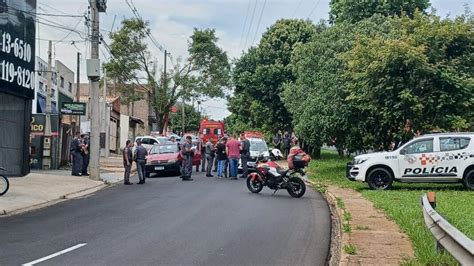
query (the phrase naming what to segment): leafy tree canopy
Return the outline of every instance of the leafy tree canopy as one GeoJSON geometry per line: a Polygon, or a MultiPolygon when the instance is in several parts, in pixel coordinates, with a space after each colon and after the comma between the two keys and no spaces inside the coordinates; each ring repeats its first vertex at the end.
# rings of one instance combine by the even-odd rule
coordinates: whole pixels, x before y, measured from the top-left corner
{"type": "Polygon", "coordinates": [[[149,33],[148,22],[138,19],[123,19],[121,28],[111,34],[112,43],[111,47],[112,59],[105,66],[109,74],[125,91],[124,95],[134,95],[126,101],[131,102],[138,100],[136,87],[139,86],[147,95],[155,115],[159,131],[163,132],[165,126],[169,118],[170,109],[180,97],[187,98],[193,96],[224,97],[224,91],[228,86],[230,75],[230,65],[226,54],[217,44],[218,40],[213,29],[195,29],[188,44],[189,57],[181,64],[177,63],[171,71],[165,76],[161,72],[161,80],[156,79],[156,69],[150,52],[145,41],[149,33]]]}
{"type": "Polygon", "coordinates": [[[248,123],[248,127],[253,129],[257,128],[263,131],[270,131],[274,132],[280,129],[285,129],[291,127],[291,118],[280,98],[284,82],[295,80],[290,65],[291,55],[295,47],[311,40],[316,32],[316,28],[310,21],[282,19],[278,21],[266,31],[257,47],[253,47],[238,60],[235,64],[235,68],[233,72],[233,79],[235,87],[234,96],[229,99],[229,108],[236,122],[244,122],[248,123]]]}
{"type": "Polygon", "coordinates": [[[416,10],[425,11],[430,5],[430,0],[330,0],[330,23],[336,23],[343,22],[354,23],[370,17],[375,14],[379,14],[385,16],[398,16],[405,14],[412,17],[416,10]]]}

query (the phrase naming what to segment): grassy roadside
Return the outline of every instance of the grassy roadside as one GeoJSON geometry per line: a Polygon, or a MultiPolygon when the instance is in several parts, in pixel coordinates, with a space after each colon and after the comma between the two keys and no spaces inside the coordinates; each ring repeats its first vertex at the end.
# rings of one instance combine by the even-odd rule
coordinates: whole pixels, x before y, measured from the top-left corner
{"type": "Polygon", "coordinates": [[[405,231],[412,241],[414,247],[416,259],[407,263],[408,264],[438,265],[455,264],[456,262],[451,256],[437,254],[434,247],[434,239],[424,223],[420,202],[421,196],[428,191],[435,191],[437,195],[437,211],[441,214],[453,225],[473,240],[474,236],[474,225],[472,221],[474,220],[474,192],[466,190],[461,184],[410,184],[394,183],[393,188],[388,191],[375,191],[368,188],[367,184],[359,182],[351,182],[345,178],[345,171],[346,163],[351,159],[345,158],[341,159],[335,153],[328,151],[323,151],[322,156],[322,160],[316,161],[312,161],[309,167],[310,175],[313,180],[320,183],[325,184],[331,183],[346,188],[351,188],[357,190],[367,199],[374,203],[375,207],[384,211],[388,217],[394,221],[405,231]]]}

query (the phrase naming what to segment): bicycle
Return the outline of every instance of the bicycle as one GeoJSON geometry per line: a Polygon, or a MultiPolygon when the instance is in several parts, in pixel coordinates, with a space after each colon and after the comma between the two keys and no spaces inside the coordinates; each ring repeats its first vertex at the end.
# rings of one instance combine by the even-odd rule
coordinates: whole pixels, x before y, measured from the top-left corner
{"type": "MultiPolygon", "coordinates": [[[[9,188],[9,182],[6,176],[0,174],[0,196],[4,195],[8,190],[9,188]]],[[[0,166],[0,171],[6,171],[6,169],[1,167],[0,166]]]]}

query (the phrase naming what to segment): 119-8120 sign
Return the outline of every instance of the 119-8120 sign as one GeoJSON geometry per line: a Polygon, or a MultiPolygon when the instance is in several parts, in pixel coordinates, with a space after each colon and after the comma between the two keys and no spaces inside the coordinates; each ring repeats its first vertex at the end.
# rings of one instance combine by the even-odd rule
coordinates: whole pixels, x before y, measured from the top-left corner
{"type": "MultiPolygon", "coordinates": [[[[6,60],[0,60],[0,79],[7,82],[11,83],[15,83],[20,86],[26,89],[34,89],[35,83],[34,81],[35,75],[34,71],[31,71],[20,66],[15,66],[15,64],[6,60]]],[[[27,64],[31,63],[32,57],[32,50],[31,45],[27,42],[18,38],[12,38],[8,32],[4,32],[1,36],[0,44],[2,44],[1,51],[2,52],[8,55],[13,55],[15,59],[26,62],[27,64]]]]}

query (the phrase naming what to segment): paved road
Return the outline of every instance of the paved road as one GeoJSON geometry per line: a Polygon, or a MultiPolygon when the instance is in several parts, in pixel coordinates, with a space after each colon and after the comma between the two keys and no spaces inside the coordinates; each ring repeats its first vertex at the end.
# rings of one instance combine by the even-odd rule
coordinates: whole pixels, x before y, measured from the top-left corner
{"type": "Polygon", "coordinates": [[[320,195],[309,189],[302,199],[291,198],[286,191],[280,191],[273,197],[270,190],[265,189],[259,194],[251,194],[246,188],[244,180],[220,180],[199,175],[191,182],[183,182],[178,177],[162,178],[150,178],[144,186],[117,186],[106,189],[88,197],[61,203],[51,207],[22,215],[0,219],[0,265],[18,265],[36,260],[74,246],[76,249],[38,264],[41,265],[266,265],[324,265],[327,256],[330,238],[330,214],[326,203],[320,195]],[[87,244],[81,247],[75,246],[82,243],[87,244]]]}

